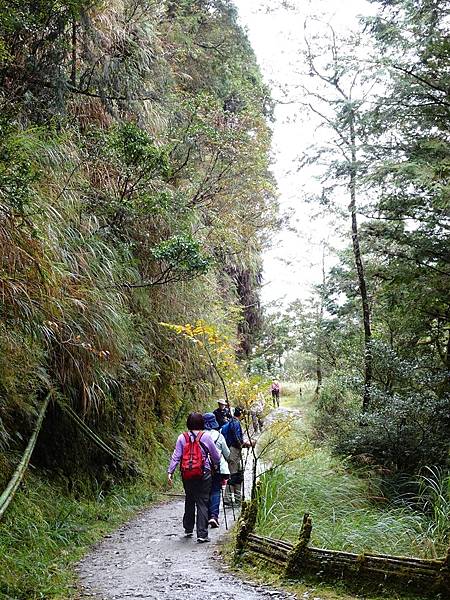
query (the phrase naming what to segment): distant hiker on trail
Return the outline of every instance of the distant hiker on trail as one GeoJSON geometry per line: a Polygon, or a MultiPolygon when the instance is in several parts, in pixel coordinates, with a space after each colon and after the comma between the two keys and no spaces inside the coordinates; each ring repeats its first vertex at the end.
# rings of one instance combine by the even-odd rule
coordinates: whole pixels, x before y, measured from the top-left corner
{"type": "Polygon", "coordinates": [[[273,404],[273,407],[279,407],[280,389],[280,384],[278,380],[274,379],[271,386],[271,392],[273,404]]]}
{"type": "Polygon", "coordinates": [[[253,429],[255,433],[262,432],[263,426],[264,398],[263,394],[259,394],[258,396],[251,406],[250,410],[250,414],[252,421],[253,429]]]}
{"type": "Polygon", "coordinates": [[[240,504],[242,493],[243,472],[242,455],[242,448],[254,446],[252,442],[244,442],[242,427],[240,422],[244,415],[243,409],[236,407],[232,419],[223,426],[221,432],[224,437],[227,444],[230,449],[230,457],[228,463],[230,471],[230,478],[225,497],[225,504],[231,505],[232,501],[232,493],[234,496],[234,504],[240,504]]]}
{"type": "Polygon", "coordinates": [[[209,501],[209,524],[211,528],[215,528],[219,527],[219,516],[222,485],[225,485],[230,475],[230,471],[227,460],[230,458],[230,451],[222,434],[218,431],[219,426],[214,413],[204,413],[205,429],[213,440],[220,453],[220,470],[212,474],[212,483],[209,501]]]}
{"type": "Polygon", "coordinates": [[[218,406],[213,412],[218,423],[219,427],[221,427],[232,418],[231,412],[229,406],[224,399],[217,400],[218,406]]]}
{"type": "Polygon", "coordinates": [[[185,494],[185,508],[183,520],[183,525],[186,537],[192,537],[195,522],[196,522],[197,542],[201,543],[210,541],[208,537],[208,508],[212,479],[212,471],[219,468],[220,454],[211,437],[203,431],[205,427],[203,415],[199,413],[190,413],[187,419],[187,425],[188,431],[179,436],[168,468],[168,484],[173,485],[173,474],[179,462],[185,494]],[[195,509],[197,509],[197,513],[195,517],[195,509]]]}

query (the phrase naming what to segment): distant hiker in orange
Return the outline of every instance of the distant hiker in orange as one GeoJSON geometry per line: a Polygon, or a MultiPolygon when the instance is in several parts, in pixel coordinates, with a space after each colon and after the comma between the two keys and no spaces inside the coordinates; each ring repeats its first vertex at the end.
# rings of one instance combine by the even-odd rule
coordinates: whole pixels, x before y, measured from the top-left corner
{"type": "Polygon", "coordinates": [[[196,520],[197,543],[209,542],[208,531],[208,509],[213,471],[218,471],[221,455],[209,434],[204,433],[205,426],[203,414],[191,412],[187,418],[187,431],[179,436],[168,468],[168,482],[171,486],[173,482],[173,473],[179,463],[185,494],[185,509],[183,519],[183,525],[186,537],[192,537],[195,522],[196,520]],[[197,509],[197,514],[195,519],[195,509],[197,509]]]}

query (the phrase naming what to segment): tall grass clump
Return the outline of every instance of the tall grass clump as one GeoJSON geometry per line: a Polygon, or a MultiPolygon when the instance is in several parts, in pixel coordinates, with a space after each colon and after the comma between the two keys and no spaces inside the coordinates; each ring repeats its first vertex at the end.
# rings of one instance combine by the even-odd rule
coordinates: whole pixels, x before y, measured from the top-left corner
{"type": "Polygon", "coordinates": [[[376,487],[367,480],[349,472],[344,462],[331,456],[326,449],[315,449],[300,459],[281,469],[268,472],[261,477],[260,506],[257,527],[261,534],[296,541],[305,511],[313,518],[312,545],[320,547],[356,552],[370,552],[431,557],[444,554],[446,550],[445,536],[436,536],[431,524],[434,519],[409,508],[375,503],[380,501],[376,487]]]}
{"type": "Polygon", "coordinates": [[[418,492],[413,502],[426,516],[423,525],[425,536],[425,542],[428,544],[430,552],[434,555],[439,555],[443,548],[448,547],[450,543],[450,475],[437,467],[426,467],[418,479],[418,492]]]}

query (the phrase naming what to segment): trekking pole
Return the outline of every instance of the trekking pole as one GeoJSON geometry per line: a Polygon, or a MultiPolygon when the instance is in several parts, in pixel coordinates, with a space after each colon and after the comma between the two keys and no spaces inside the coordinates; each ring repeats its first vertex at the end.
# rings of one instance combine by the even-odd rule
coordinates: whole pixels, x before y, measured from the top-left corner
{"type": "Polygon", "coordinates": [[[243,467],[243,472],[242,485],[241,483],[242,489],[242,499],[246,500],[245,499],[245,476],[248,460],[250,450],[251,449],[247,448],[246,458],[245,459],[243,467]]]}
{"type": "Polygon", "coordinates": [[[223,509],[224,519],[226,530],[228,530],[227,518],[226,514],[225,501],[223,488],[221,485],[221,493],[223,509]]]}
{"type": "MultiPolygon", "coordinates": [[[[233,492],[231,486],[231,484],[227,484],[229,485],[230,497],[232,511],[233,517],[234,522],[236,520],[234,507],[233,492]]],[[[229,479],[228,481],[230,481],[229,479]]]]}

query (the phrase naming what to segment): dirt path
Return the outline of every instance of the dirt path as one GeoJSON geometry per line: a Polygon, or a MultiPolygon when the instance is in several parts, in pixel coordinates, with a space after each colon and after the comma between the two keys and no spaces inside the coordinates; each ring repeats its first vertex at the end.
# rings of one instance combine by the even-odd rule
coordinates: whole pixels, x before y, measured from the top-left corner
{"type": "MultiPolygon", "coordinates": [[[[219,553],[218,543],[225,532],[223,521],[220,529],[210,530],[211,543],[197,544],[196,537],[184,539],[182,525],[184,501],[180,500],[158,505],[142,513],[98,544],[80,564],[78,569],[82,590],[82,598],[94,597],[98,600],[186,600],[192,598],[212,598],[216,600],[255,600],[269,598],[280,600],[295,600],[296,596],[258,584],[242,581],[228,571],[219,553]]],[[[280,408],[272,411],[267,422],[290,415],[292,410],[280,408]]],[[[246,496],[251,484],[251,454],[246,461],[246,496]]],[[[227,512],[229,523],[233,521],[230,508],[227,512]]]]}
{"type": "Polygon", "coordinates": [[[79,576],[83,590],[82,597],[95,597],[99,600],[187,600],[191,598],[212,598],[216,600],[257,600],[263,598],[273,598],[281,600],[294,599],[293,595],[263,586],[242,581],[227,571],[222,559],[219,555],[217,543],[223,534],[222,528],[209,532],[212,542],[208,544],[198,544],[195,537],[190,539],[184,538],[181,523],[184,502],[180,500],[156,506],[144,512],[99,543],[79,565],[79,576]]]}

